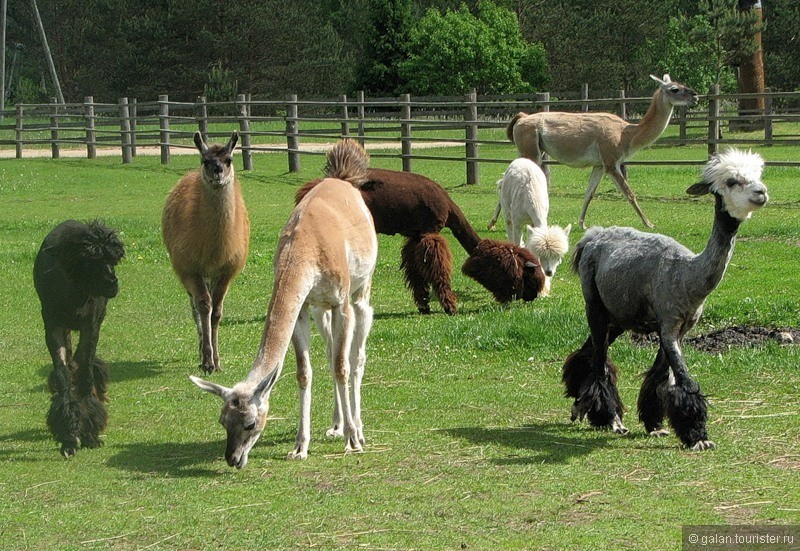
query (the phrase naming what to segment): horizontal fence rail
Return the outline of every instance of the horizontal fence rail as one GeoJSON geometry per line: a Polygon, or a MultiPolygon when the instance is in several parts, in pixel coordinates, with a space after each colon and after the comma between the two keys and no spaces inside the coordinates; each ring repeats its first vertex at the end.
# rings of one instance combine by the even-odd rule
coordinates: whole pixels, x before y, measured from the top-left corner
{"type": "MultiPolygon", "coordinates": [[[[280,152],[287,155],[288,169],[295,173],[301,169],[301,155],[322,155],[333,141],[351,137],[371,149],[371,156],[401,158],[403,170],[411,171],[414,158],[465,163],[467,184],[478,183],[480,163],[508,163],[511,159],[480,157],[481,145],[509,145],[509,156],[516,154],[505,135],[506,122],[517,112],[558,111],[602,111],[615,113],[631,123],[639,122],[651,102],[651,96],[628,97],[623,90],[611,97],[589,98],[588,85],[578,94],[555,94],[547,93],[495,96],[426,97],[368,98],[360,91],[355,98],[344,96],[322,100],[304,100],[292,95],[283,100],[259,100],[240,93],[234,102],[209,102],[202,96],[194,102],[177,102],[162,94],[157,101],[141,102],[134,98],[122,98],[116,103],[96,103],[90,95],[81,103],[19,104],[3,113],[0,122],[0,151],[14,149],[16,159],[49,146],[51,158],[59,158],[64,151],[85,150],[86,158],[95,158],[99,152],[118,154],[126,164],[145,148],[160,155],[162,164],[169,164],[172,152],[194,148],[192,136],[198,130],[209,139],[227,140],[233,130],[239,131],[244,170],[252,170],[254,153],[280,152]]],[[[704,107],[675,109],[667,131],[655,142],[660,145],[706,145],[710,155],[721,146],[800,145],[800,92],[768,92],[761,94],[720,94],[717,87],[702,98],[704,107]],[[741,106],[752,104],[759,106],[748,110],[741,106]]],[[[705,159],[669,162],[673,164],[701,164],[705,159]]],[[[800,166],[800,160],[769,164],[800,166]]],[[[656,164],[660,161],[633,161],[626,164],[656,164]]]]}

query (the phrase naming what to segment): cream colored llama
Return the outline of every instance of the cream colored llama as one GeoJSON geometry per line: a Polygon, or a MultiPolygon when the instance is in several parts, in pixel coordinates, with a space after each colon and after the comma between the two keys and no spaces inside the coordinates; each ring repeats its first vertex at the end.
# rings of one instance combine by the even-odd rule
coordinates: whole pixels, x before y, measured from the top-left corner
{"type": "Polygon", "coordinates": [[[223,312],[223,302],[232,281],[243,269],[247,258],[249,245],[249,218],[232,162],[232,154],[239,137],[235,131],[226,145],[207,145],[199,132],[195,132],[194,142],[201,155],[201,167],[186,174],[175,186],[168,197],[162,216],[162,235],[174,270],[190,297],[190,302],[197,329],[202,371],[209,372],[221,370],[218,345],[218,328],[223,312]]]}
{"type": "Polygon", "coordinates": [[[654,94],[648,110],[638,124],[631,124],[611,113],[586,113],[544,112],[531,114],[519,113],[513,117],[507,126],[507,136],[517,147],[519,154],[534,161],[542,167],[549,183],[549,170],[542,163],[544,153],[565,165],[577,168],[593,167],[579,220],[580,227],[585,229],[585,219],[589,204],[595,193],[604,173],[610,175],[618,188],[632,205],[646,227],[653,227],[641,209],[629,184],[622,163],[638,151],[654,142],[666,129],[674,106],[694,106],[698,100],[696,92],[682,84],[672,82],[669,75],[665,74],[662,79],[650,75],[659,86],[654,94]]]}
{"type": "Polygon", "coordinates": [[[557,268],[568,251],[569,245],[568,237],[571,229],[571,224],[564,228],[557,226],[548,226],[549,200],[546,178],[540,167],[530,159],[521,157],[513,160],[497,184],[499,200],[493,216],[489,224],[489,230],[493,229],[501,211],[505,222],[507,239],[515,245],[523,246],[534,254],[540,260],[545,277],[544,284],[538,296],[549,296],[552,280],[557,268]]]}
{"type": "Polygon", "coordinates": [[[275,258],[275,280],[259,351],[247,377],[232,388],[190,377],[201,388],[224,399],[220,420],[227,432],[226,462],[240,469],[246,465],[249,452],[265,427],[271,389],[280,375],[290,339],[295,349],[300,400],[300,424],[294,449],[289,455],[289,459],[305,459],[309,452],[312,372],[309,359],[310,325],[309,308],[326,342],[329,361],[335,384],[337,403],[341,406],[345,451],[360,451],[364,441],[360,410],[360,388],[365,362],[365,343],[372,324],[372,310],[369,304],[372,277],[377,257],[377,240],[372,217],[357,189],[342,177],[354,178],[358,171],[364,177],[368,164],[367,155],[357,142],[340,141],[328,155],[327,176],[296,206],[282,232],[275,258]]]}

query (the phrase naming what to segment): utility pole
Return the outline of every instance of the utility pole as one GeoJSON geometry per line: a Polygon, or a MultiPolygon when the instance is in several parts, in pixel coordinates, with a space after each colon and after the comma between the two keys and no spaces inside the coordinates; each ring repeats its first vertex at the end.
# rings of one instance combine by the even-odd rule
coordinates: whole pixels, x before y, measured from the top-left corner
{"type": "MultiPolygon", "coordinates": [[[[739,92],[744,94],[761,93],[765,92],[765,81],[763,60],[762,39],[760,31],[753,37],[759,47],[753,54],[739,60],[738,75],[738,84],[739,92]]],[[[755,98],[739,99],[739,114],[745,116],[763,115],[765,107],[764,96],[755,98]]],[[[738,0],[738,11],[752,10],[757,14],[759,27],[762,23],[762,6],[760,0],[738,0]]],[[[743,130],[757,130],[765,128],[763,118],[749,119],[736,126],[743,130]]]]}
{"type": "Polygon", "coordinates": [[[31,0],[31,4],[34,16],[39,32],[41,41],[55,89],[57,99],[60,104],[64,104],[65,103],[51,53],[47,40],[44,28],[37,4],[36,0],[31,0]]]}

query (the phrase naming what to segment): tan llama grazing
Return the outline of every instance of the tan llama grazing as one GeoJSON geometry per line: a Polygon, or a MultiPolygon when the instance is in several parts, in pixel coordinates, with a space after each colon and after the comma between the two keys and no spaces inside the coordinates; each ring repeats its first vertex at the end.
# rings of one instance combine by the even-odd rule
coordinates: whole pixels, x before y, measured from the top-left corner
{"type": "MultiPolygon", "coordinates": [[[[329,152],[325,178],[298,203],[281,233],[275,258],[273,289],[260,346],[252,367],[245,379],[230,388],[191,376],[195,385],[224,399],[220,421],[227,431],[226,462],[240,469],[246,465],[249,452],[265,428],[271,390],[280,375],[290,340],[295,350],[300,403],[300,424],[294,449],[289,455],[289,459],[304,459],[309,455],[312,369],[309,360],[311,313],[326,342],[326,351],[334,381],[346,451],[360,451],[364,440],[361,418],[360,389],[366,359],[365,344],[372,322],[372,310],[369,303],[378,245],[372,217],[359,191],[342,177],[363,181],[368,164],[367,154],[356,142],[346,140],[339,143],[329,152]]],[[[328,433],[339,435],[338,426],[328,433]]]]}
{"type": "Polygon", "coordinates": [[[239,137],[235,131],[226,145],[207,145],[199,132],[195,132],[194,142],[201,155],[201,167],[186,174],[175,186],[167,199],[162,218],[162,235],[175,272],[190,296],[190,302],[198,333],[201,369],[209,373],[221,369],[218,345],[218,328],[223,312],[223,302],[232,280],[242,271],[247,258],[249,243],[249,219],[232,161],[232,154],[239,137]]]}
{"type": "Polygon", "coordinates": [[[641,149],[653,143],[666,129],[674,106],[694,106],[697,101],[697,92],[681,84],[672,81],[666,73],[662,79],[650,75],[659,86],[654,94],[649,108],[638,124],[632,124],[611,113],[543,112],[531,114],[519,113],[513,117],[507,126],[507,136],[517,147],[519,154],[532,160],[542,167],[549,183],[549,169],[542,162],[544,153],[567,166],[578,168],[593,167],[579,220],[580,227],[585,229],[585,219],[588,207],[604,174],[608,174],[631,204],[646,227],[653,227],[641,209],[634,193],[628,183],[623,163],[641,149]]]}

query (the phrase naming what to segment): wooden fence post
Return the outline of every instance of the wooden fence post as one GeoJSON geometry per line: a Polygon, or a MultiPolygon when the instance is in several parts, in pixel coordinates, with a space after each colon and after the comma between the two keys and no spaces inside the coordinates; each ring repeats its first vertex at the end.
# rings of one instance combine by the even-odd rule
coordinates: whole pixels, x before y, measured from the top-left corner
{"type": "Polygon", "coordinates": [[[626,98],[626,94],[624,89],[619,91],[620,105],[620,116],[622,119],[627,121],[627,113],[626,98]]]}
{"type": "Polygon", "coordinates": [[[405,172],[412,172],[412,161],[411,156],[412,152],[411,141],[412,133],[411,118],[412,114],[411,105],[411,98],[410,94],[402,94],[401,99],[400,130],[401,132],[401,150],[402,170],[405,172]]]}
{"type": "Polygon", "coordinates": [[[84,107],[85,129],[86,138],[87,156],[88,159],[96,159],[96,142],[95,119],[93,96],[86,96],[84,99],[84,107]]]}
{"type": "Polygon", "coordinates": [[[288,96],[287,103],[286,128],[286,133],[288,156],[289,172],[299,172],[301,168],[299,150],[298,130],[299,130],[297,95],[293,94],[288,96]]]}
{"type": "Polygon", "coordinates": [[[589,87],[588,83],[583,83],[581,96],[582,100],[582,112],[589,112],[589,87]]]}
{"type": "Polygon", "coordinates": [[[137,129],[138,103],[137,98],[133,98],[129,100],[130,123],[131,129],[131,152],[133,157],[137,157],[137,139],[136,135],[137,129]]]}
{"type": "Polygon", "coordinates": [[[198,96],[196,102],[196,116],[198,124],[198,130],[202,135],[204,140],[207,140],[208,130],[208,109],[205,96],[198,96]]]}
{"type": "Polygon", "coordinates": [[[474,88],[470,93],[465,96],[466,107],[464,116],[466,129],[465,135],[466,157],[466,181],[467,185],[474,185],[479,183],[478,144],[478,108],[476,91],[474,88]]]}
{"type": "Polygon", "coordinates": [[[349,109],[348,110],[347,95],[341,95],[339,99],[340,104],[341,130],[341,138],[349,138],[350,136],[349,109]]]}
{"type": "Polygon", "coordinates": [[[773,146],[773,111],[772,113],[773,105],[770,87],[765,89],[764,104],[764,130],[765,142],[767,146],[773,146]]]}
{"type": "Polygon", "coordinates": [[[60,146],[58,142],[59,138],[59,126],[58,113],[59,103],[57,98],[50,98],[51,110],[50,126],[51,148],[51,157],[54,159],[60,159],[60,146]]]}
{"type": "Polygon", "coordinates": [[[129,107],[129,102],[127,97],[119,98],[119,109],[121,140],[122,160],[123,164],[130,164],[132,161],[131,138],[130,112],[129,107]]]}
{"type": "Polygon", "coordinates": [[[241,148],[243,160],[243,170],[253,170],[250,129],[249,116],[247,97],[243,94],[238,94],[236,100],[239,113],[239,122],[241,138],[241,148]]]}
{"type": "Polygon", "coordinates": [[[357,92],[357,111],[358,125],[357,123],[358,131],[358,141],[362,147],[365,145],[365,120],[366,116],[365,109],[365,94],[363,90],[357,92]]]}
{"type": "Polygon", "coordinates": [[[159,95],[158,103],[159,107],[159,124],[160,146],[161,164],[165,165],[170,163],[170,133],[169,110],[169,100],[168,95],[164,94],[159,95]]]}
{"type": "Polygon", "coordinates": [[[537,110],[541,112],[550,112],[550,106],[549,104],[550,100],[550,92],[542,92],[540,93],[536,93],[536,97],[535,101],[537,110]]]}
{"type": "Polygon", "coordinates": [[[17,159],[21,159],[23,152],[24,121],[24,108],[22,104],[16,104],[16,115],[15,138],[15,153],[17,159]]]}
{"type": "Polygon", "coordinates": [[[720,132],[720,105],[719,98],[720,88],[719,84],[713,84],[708,97],[709,102],[707,148],[709,156],[715,155],[718,151],[718,143],[720,132]]]}

